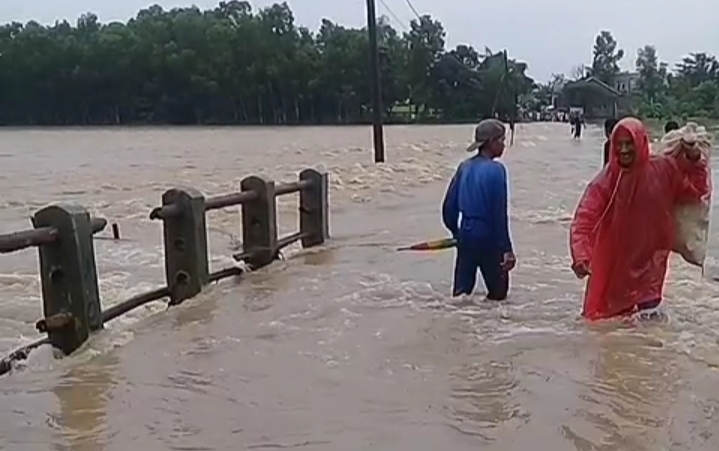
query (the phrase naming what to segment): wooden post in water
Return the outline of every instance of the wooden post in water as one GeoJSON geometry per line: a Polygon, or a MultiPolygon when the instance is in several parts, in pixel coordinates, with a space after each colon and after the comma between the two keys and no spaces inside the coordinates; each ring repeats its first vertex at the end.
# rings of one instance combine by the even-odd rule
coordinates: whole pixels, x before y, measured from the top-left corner
{"type": "Polygon", "coordinates": [[[170,293],[170,305],[176,305],[199,294],[204,286],[209,283],[209,271],[207,237],[205,213],[205,199],[202,193],[192,188],[177,188],[169,190],[162,195],[162,205],[176,205],[180,213],[163,218],[164,225],[163,229],[165,252],[165,264],[166,278],[170,293]]]}
{"type": "Polygon", "coordinates": [[[374,159],[375,163],[385,162],[385,154],[382,123],[382,98],[380,74],[379,56],[377,32],[375,0],[367,0],[367,18],[369,38],[370,80],[372,107],[373,136],[374,148],[374,159]]]}
{"type": "Polygon", "coordinates": [[[43,208],[34,214],[32,221],[34,228],[53,227],[58,230],[58,238],[56,242],[39,246],[39,261],[43,300],[44,318],[38,322],[37,327],[42,332],[47,332],[52,345],[68,355],[77,349],[88,339],[90,332],[101,329],[103,325],[100,303],[91,219],[86,209],[78,205],[54,205],[43,208]]]}
{"type": "Polygon", "coordinates": [[[243,253],[247,256],[246,261],[254,269],[269,265],[276,257],[278,245],[278,239],[275,186],[274,181],[266,180],[256,176],[250,176],[242,180],[241,185],[242,191],[254,191],[257,195],[252,199],[242,204],[242,219],[243,253]]]}
{"type": "Polygon", "coordinates": [[[327,173],[318,171],[313,169],[305,169],[300,174],[300,180],[311,182],[309,186],[300,191],[300,230],[303,234],[302,241],[302,246],[305,248],[323,244],[329,237],[329,213],[328,196],[329,182],[327,173]]]}

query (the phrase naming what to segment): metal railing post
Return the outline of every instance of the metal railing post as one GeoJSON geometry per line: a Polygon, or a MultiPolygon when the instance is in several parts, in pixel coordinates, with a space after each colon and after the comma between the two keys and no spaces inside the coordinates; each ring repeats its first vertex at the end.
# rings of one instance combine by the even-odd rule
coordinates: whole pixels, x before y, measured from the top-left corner
{"type": "Polygon", "coordinates": [[[179,213],[163,218],[164,225],[163,229],[166,279],[170,294],[170,305],[176,305],[200,293],[203,287],[209,283],[209,268],[204,195],[194,188],[174,188],[165,192],[162,197],[163,206],[173,204],[179,213]]]}
{"type": "Polygon", "coordinates": [[[35,213],[32,219],[35,228],[52,227],[57,230],[56,242],[39,245],[39,259],[43,301],[44,318],[37,322],[37,327],[42,332],[47,332],[52,345],[67,355],[79,348],[89,337],[90,332],[101,329],[103,325],[100,302],[93,238],[93,228],[90,216],[86,209],[78,205],[52,205],[44,208],[35,213]]]}

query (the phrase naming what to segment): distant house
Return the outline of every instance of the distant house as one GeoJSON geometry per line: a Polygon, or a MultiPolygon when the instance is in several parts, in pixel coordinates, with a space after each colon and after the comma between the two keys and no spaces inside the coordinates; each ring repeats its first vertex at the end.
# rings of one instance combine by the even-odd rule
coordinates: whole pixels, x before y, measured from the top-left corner
{"type": "Polygon", "coordinates": [[[566,85],[566,81],[563,80],[558,83],[551,84],[551,107],[556,109],[559,105],[558,103],[565,85],[566,85]]]}
{"type": "Polygon", "coordinates": [[[562,107],[567,108],[575,107],[584,109],[585,117],[589,119],[597,118],[618,117],[631,112],[632,106],[632,92],[638,88],[637,79],[633,74],[620,74],[613,87],[592,76],[568,83],[563,89],[560,103],[562,107]]]}
{"type": "Polygon", "coordinates": [[[621,72],[615,76],[614,87],[616,90],[622,94],[630,94],[636,92],[639,88],[639,81],[640,77],[639,73],[635,72],[621,72]]]}
{"type": "Polygon", "coordinates": [[[567,83],[564,87],[560,101],[562,108],[582,108],[586,118],[613,117],[617,115],[618,105],[618,100],[622,93],[593,76],[567,83]]]}

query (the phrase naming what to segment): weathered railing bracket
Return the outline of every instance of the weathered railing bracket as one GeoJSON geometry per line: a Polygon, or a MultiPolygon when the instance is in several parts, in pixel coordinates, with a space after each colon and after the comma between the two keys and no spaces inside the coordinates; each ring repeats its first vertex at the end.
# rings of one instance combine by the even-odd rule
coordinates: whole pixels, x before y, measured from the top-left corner
{"type": "Polygon", "coordinates": [[[323,244],[329,237],[329,208],[328,201],[329,181],[328,174],[312,169],[305,169],[300,174],[300,180],[308,182],[308,186],[300,191],[300,230],[303,234],[302,241],[302,246],[306,248],[323,244]]]}
{"type": "MultiPolygon", "coordinates": [[[[0,375],[11,370],[13,362],[24,359],[32,349],[47,343],[69,354],[79,348],[93,331],[101,329],[104,323],[147,303],[169,297],[171,306],[195,296],[209,283],[241,274],[242,268],[230,267],[209,274],[209,263],[206,215],[207,211],[241,205],[242,219],[243,252],[234,258],[247,262],[253,270],[268,265],[279,257],[281,249],[299,240],[305,248],[322,244],[329,238],[328,177],[326,173],[308,169],[301,172],[298,181],[280,184],[253,175],[241,181],[241,191],[207,198],[194,188],[172,188],[162,195],[162,206],[151,211],[150,218],[163,220],[164,251],[166,286],[133,297],[102,311],[100,303],[97,272],[94,251],[93,234],[104,229],[108,222],[101,218],[91,218],[87,210],[77,205],[53,205],[37,211],[32,220],[35,229],[0,235],[0,253],[16,252],[35,245],[39,250],[44,317],[36,323],[37,330],[49,334],[0,360],[0,375]],[[299,192],[300,231],[278,238],[277,196],[299,192]]],[[[119,240],[119,228],[113,223],[113,237],[119,240]]]]}
{"type": "Polygon", "coordinates": [[[164,193],[162,197],[162,205],[175,205],[179,210],[179,214],[170,216],[164,219],[164,241],[166,278],[170,292],[170,305],[175,305],[200,293],[202,287],[208,284],[209,269],[205,212],[205,198],[198,190],[191,188],[174,188],[164,193]]]}
{"type": "Polygon", "coordinates": [[[277,255],[278,247],[278,240],[275,185],[274,181],[262,179],[253,175],[242,180],[241,185],[242,191],[252,191],[257,194],[254,198],[242,204],[242,230],[243,254],[250,256],[245,260],[250,266],[256,269],[272,263],[277,255]]]}
{"type": "Polygon", "coordinates": [[[83,207],[76,205],[55,205],[40,209],[31,220],[36,229],[51,227],[57,230],[57,241],[39,246],[39,255],[44,314],[45,319],[69,316],[72,321],[65,327],[52,327],[47,330],[52,345],[60,349],[66,354],[70,354],[85,342],[91,332],[102,328],[102,321],[97,272],[94,254],[93,229],[89,213],[83,207]]]}

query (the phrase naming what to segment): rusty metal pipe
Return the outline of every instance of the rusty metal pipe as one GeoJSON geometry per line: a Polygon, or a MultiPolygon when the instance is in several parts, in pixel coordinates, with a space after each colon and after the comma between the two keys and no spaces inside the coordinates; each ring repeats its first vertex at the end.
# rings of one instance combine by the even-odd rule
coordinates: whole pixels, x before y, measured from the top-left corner
{"type": "MultiPolygon", "coordinates": [[[[165,286],[133,297],[125,301],[115,305],[107,309],[102,312],[103,323],[110,321],[126,313],[150,302],[161,299],[170,295],[169,288],[165,286]]],[[[0,360],[0,376],[4,375],[12,370],[12,363],[18,361],[25,360],[30,352],[38,347],[47,344],[51,344],[49,338],[45,337],[16,350],[4,358],[0,360]]],[[[215,282],[229,277],[241,275],[244,272],[239,267],[230,267],[225,269],[214,272],[209,275],[210,282],[215,282]]],[[[58,319],[66,319],[59,317],[64,315],[58,315],[58,319]]],[[[40,320],[39,322],[45,323],[45,320],[40,320]]]]}
{"type": "MultiPolygon", "coordinates": [[[[205,199],[205,211],[220,209],[245,203],[256,198],[257,194],[253,191],[246,191],[216,196],[205,199]]],[[[153,209],[150,215],[150,219],[155,220],[159,219],[163,220],[176,217],[181,214],[181,210],[176,204],[169,204],[153,209]]]]}
{"type": "MultiPolygon", "coordinates": [[[[59,231],[53,227],[43,227],[35,229],[0,235],[0,253],[12,253],[29,247],[45,245],[55,243],[59,237],[59,231]]],[[[103,218],[91,218],[92,232],[94,234],[104,230],[107,224],[107,220],[103,218]]]]}
{"type": "Polygon", "coordinates": [[[276,196],[297,192],[301,191],[311,186],[311,181],[307,180],[299,180],[299,181],[281,184],[276,186],[275,191],[276,196]]]}
{"type": "MultiPolygon", "coordinates": [[[[151,302],[170,296],[170,289],[166,286],[151,291],[134,296],[127,300],[120,303],[116,304],[102,312],[103,323],[110,321],[126,313],[151,302]]],[[[215,282],[225,278],[242,274],[242,269],[235,267],[231,267],[209,274],[209,282],[215,282]]]]}
{"type": "Polygon", "coordinates": [[[70,327],[74,327],[75,323],[75,318],[69,312],[62,312],[39,320],[36,324],[36,329],[42,333],[61,330],[70,327]]]}
{"type": "Polygon", "coordinates": [[[123,302],[116,304],[102,312],[103,323],[110,321],[128,312],[146,304],[169,296],[170,294],[169,288],[167,286],[134,296],[123,302]]]}
{"type": "MultiPolygon", "coordinates": [[[[257,198],[257,193],[254,191],[244,191],[223,195],[214,196],[206,199],[205,206],[206,211],[214,210],[242,204],[249,201],[257,198]]],[[[154,208],[150,214],[150,219],[153,220],[162,219],[160,220],[176,217],[182,213],[180,209],[177,205],[172,204],[154,208]]],[[[276,196],[297,192],[310,187],[312,182],[308,180],[300,180],[295,182],[285,183],[277,185],[275,191],[276,196]]]]}
{"type": "Polygon", "coordinates": [[[241,204],[254,199],[258,196],[255,191],[242,191],[244,192],[231,193],[231,194],[215,196],[206,199],[205,206],[206,211],[224,208],[241,204]]]}
{"type": "Polygon", "coordinates": [[[162,219],[161,220],[177,217],[181,214],[181,209],[177,205],[173,204],[161,206],[152,210],[149,217],[152,220],[162,219]]]}
{"type": "Polygon", "coordinates": [[[300,231],[294,233],[281,238],[277,242],[277,249],[280,250],[295,242],[303,238],[308,235],[300,231]]]}
{"type": "Polygon", "coordinates": [[[104,230],[107,224],[107,220],[103,218],[91,218],[92,233],[95,234],[99,232],[104,230]]]}
{"type": "Polygon", "coordinates": [[[35,341],[16,350],[1,360],[0,361],[0,376],[7,374],[12,370],[12,365],[14,362],[26,360],[30,352],[35,349],[46,344],[50,344],[50,341],[48,337],[44,337],[35,341]]]}

